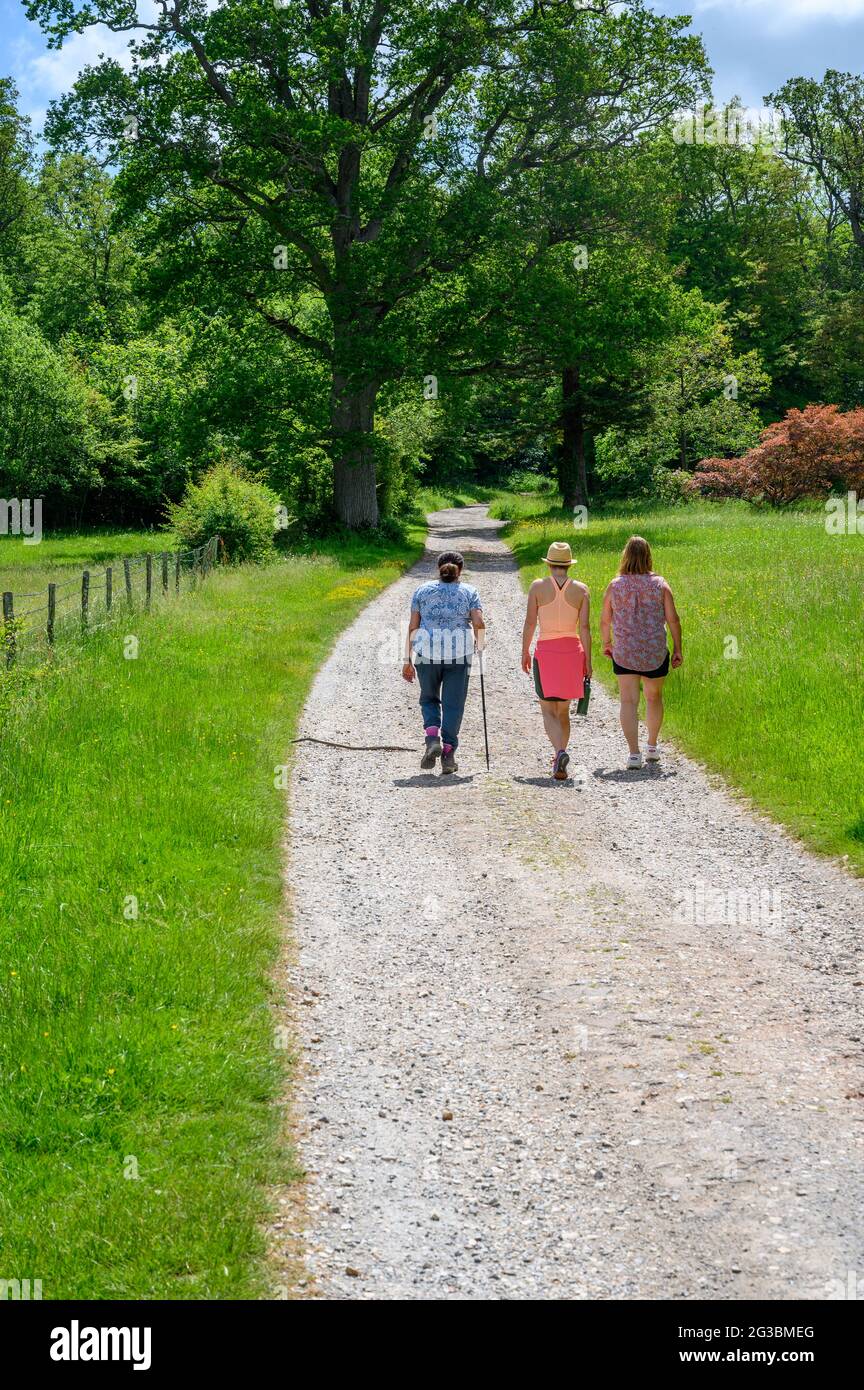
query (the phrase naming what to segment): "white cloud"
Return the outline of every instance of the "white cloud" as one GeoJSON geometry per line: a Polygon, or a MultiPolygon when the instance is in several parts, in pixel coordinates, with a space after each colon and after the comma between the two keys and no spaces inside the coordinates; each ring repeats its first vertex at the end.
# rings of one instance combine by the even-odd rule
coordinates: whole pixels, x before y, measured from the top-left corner
{"type": "Polygon", "coordinates": [[[51,97],[69,91],[84,67],[98,63],[101,56],[117,59],[125,66],[129,66],[128,35],[115,34],[100,25],[69,37],[60,50],[48,50],[32,57],[26,65],[22,80],[26,77],[32,87],[51,97]]]}
{"type": "MultiPolygon", "coordinates": [[[[126,67],[130,67],[129,43],[134,38],[143,36],[135,33],[117,34],[100,25],[89,27],[83,32],[70,35],[60,49],[47,49],[45,37],[35,23],[24,20],[22,36],[12,40],[7,47],[6,70],[13,75],[21,97],[21,109],[30,116],[35,132],[40,134],[49,102],[71,90],[84,67],[98,63],[102,55],[116,60],[126,67]]],[[[139,0],[138,15],[150,22],[154,16],[156,8],[152,0],[139,0]]]]}

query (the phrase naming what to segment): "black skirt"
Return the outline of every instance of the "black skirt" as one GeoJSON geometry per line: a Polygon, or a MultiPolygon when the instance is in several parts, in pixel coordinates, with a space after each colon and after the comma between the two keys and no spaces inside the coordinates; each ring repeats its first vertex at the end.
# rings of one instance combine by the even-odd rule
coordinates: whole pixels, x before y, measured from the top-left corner
{"type": "Polygon", "coordinates": [[[664,660],[655,670],[649,671],[637,671],[620,665],[613,659],[613,670],[616,675],[632,674],[641,676],[650,679],[656,679],[664,677],[668,675],[670,664],[670,654],[668,649],[664,660]]]}

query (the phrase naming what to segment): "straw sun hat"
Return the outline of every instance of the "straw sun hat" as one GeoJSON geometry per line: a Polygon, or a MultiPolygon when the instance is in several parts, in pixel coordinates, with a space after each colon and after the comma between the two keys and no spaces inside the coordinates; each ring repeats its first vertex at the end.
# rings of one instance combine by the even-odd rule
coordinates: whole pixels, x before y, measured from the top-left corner
{"type": "Polygon", "coordinates": [[[552,565],[565,566],[569,566],[573,564],[573,556],[569,543],[563,542],[554,542],[550,544],[547,554],[544,558],[546,563],[552,565]]]}

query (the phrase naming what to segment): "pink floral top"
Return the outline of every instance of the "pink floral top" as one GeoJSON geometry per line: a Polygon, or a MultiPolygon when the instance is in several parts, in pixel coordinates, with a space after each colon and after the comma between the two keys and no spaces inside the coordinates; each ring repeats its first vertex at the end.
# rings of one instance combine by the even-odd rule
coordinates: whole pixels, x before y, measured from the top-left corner
{"type": "Polygon", "coordinates": [[[639,672],[656,670],[665,660],[667,646],[664,601],[665,580],[660,576],[652,573],[620,575],[610,585],[613,632],[613,659],[617,664],[639,672]]]}

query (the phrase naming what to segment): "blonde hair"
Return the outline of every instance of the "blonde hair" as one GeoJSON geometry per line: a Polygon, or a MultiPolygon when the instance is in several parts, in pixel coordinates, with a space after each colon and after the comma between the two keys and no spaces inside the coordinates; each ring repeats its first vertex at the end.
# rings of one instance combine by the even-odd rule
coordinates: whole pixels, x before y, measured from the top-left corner
{"type": "Polygon", "coordinates": [[[642,536],[632,536],[626,544],[622,553],[619,569],[619,574],[648,574],[653,572],[652,552],[649,543],[642,536]]]}

